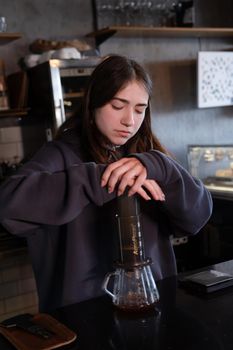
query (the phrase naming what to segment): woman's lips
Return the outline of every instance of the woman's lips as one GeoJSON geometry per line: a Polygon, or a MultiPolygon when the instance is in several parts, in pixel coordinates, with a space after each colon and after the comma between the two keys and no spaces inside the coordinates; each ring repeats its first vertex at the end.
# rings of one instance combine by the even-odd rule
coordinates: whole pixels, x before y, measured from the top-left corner
{"type": "Polygon", "coordinates": [[[131,134],[131,132],[122,130],[116,130],[116,133],[120,136],[126,138],[130,136],[131,134]]]}

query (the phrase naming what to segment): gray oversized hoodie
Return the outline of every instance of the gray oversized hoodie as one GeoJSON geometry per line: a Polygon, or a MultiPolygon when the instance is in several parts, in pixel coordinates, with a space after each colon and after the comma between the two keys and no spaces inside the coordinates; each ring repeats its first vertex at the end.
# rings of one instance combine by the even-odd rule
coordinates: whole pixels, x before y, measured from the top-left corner
{"type": "MultiPolygon", "coordinates": [[[[40,311],[47,311],[62,306],[102,295],[103,293],[101,286],[106,273],[113,270],[113,264],[116,257],[116,193],[108,194],[106,188],[101,188],[100,183],[101,176],[106,166],[97,164],[93,162],[85,162],[80,141],[69,142],[64,139],[49,142],[28,162],[20,168],[18,172],[3,183],[0,188],[0,222],[10,233],[27,238],[28,247],[37,284],[40,311]]],[[[170,235],[191,235],[197,233],[208,220],[212,211],[212,202],[210,194],[205,188],[200,180],[193,178],[178,162],[158,151],[151,151],[134,155],[145,165],[148,173],[148,178],[156,180],[161,187],[166,197],[165,202],[141,200],[142,222],[146,257],[150,257],[153,262],[151,266],[156,281],[177,273],[173,249],[170,239],[170,235]]]]}

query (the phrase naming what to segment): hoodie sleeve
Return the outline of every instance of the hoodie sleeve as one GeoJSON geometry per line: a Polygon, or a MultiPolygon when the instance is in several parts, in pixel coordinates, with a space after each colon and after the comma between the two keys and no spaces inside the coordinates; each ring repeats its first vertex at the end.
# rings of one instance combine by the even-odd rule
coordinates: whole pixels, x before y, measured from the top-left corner
{"type": "Polygon", "coordinates": [[[191,176],[189,172],[185,169],[177,162],[159,151],[151,150],[151,151],[139,154],[134,154],[145,166],[147,170],[148,178],[153,179],[160,185],[165,195],[165,201],[162,207],[165,212],[168,216],[174,228],[184,234],[195,234],[206,224],[212,212],[212,199],[210,194],[201,181],[191,176]]]}
{"type": "Polygon", "coordinates": [[[71,221],[80,214],[84,207],[91,203],[100,206],[116,196],[108,194],[105,188],[101,188],[100,183],[101,175],[105,167],[104,165],[98,165],[93,162],[83,163],[70,150],[63,147],[62,151],[52,143],[50,145],[46,145],[34,158],[23,166],[16,174],[12,176],[3,183],[0,188],[0,222],[8,231],[14,234],[20,234],[34,229],[40,225],[62,225],[71,221]]]}

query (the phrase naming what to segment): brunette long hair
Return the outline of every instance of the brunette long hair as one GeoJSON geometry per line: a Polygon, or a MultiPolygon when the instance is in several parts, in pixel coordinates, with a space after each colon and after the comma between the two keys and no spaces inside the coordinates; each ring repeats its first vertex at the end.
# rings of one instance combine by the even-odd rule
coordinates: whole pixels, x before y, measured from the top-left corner
{"type": "Polygon", "coordinates": [[[168,153],[157,138],[152,132],[151,125],[151,115],[150,100],[152,92],[152,83],[150,77],[142,67],[135,61],[126,57],[118,55],[110,55],[105,58],[94,70],[91,76],[86,89],[81,109],[81,115],[82,125],[81,132],[82,144],[88,157],[98,163],[107,163],[108,157],[105,146],[107,141],[95,125],[95,110],[105,105],[123,88],[130,82],[135,80],[143,85],[148,93],[149,97],[148,106],[145,112],[145,117],[139,130],[124,146],[126,154],[133,153],[139,153],[155,149],[167,154],[168,153]]]}

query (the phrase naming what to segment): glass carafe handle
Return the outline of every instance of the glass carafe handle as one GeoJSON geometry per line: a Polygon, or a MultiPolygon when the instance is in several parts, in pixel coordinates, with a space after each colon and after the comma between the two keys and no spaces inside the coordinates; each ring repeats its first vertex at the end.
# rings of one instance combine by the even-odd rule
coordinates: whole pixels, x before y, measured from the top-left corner
{"type": "Polygon", "coordinates": [[[118,274],[115,270],[114,272],[109,273],[106,275],[102,285],[102,289],[114,299],[116,298],[116,295],[108,289],[108,285],[111,277],[118,276],[118,274]]]}

